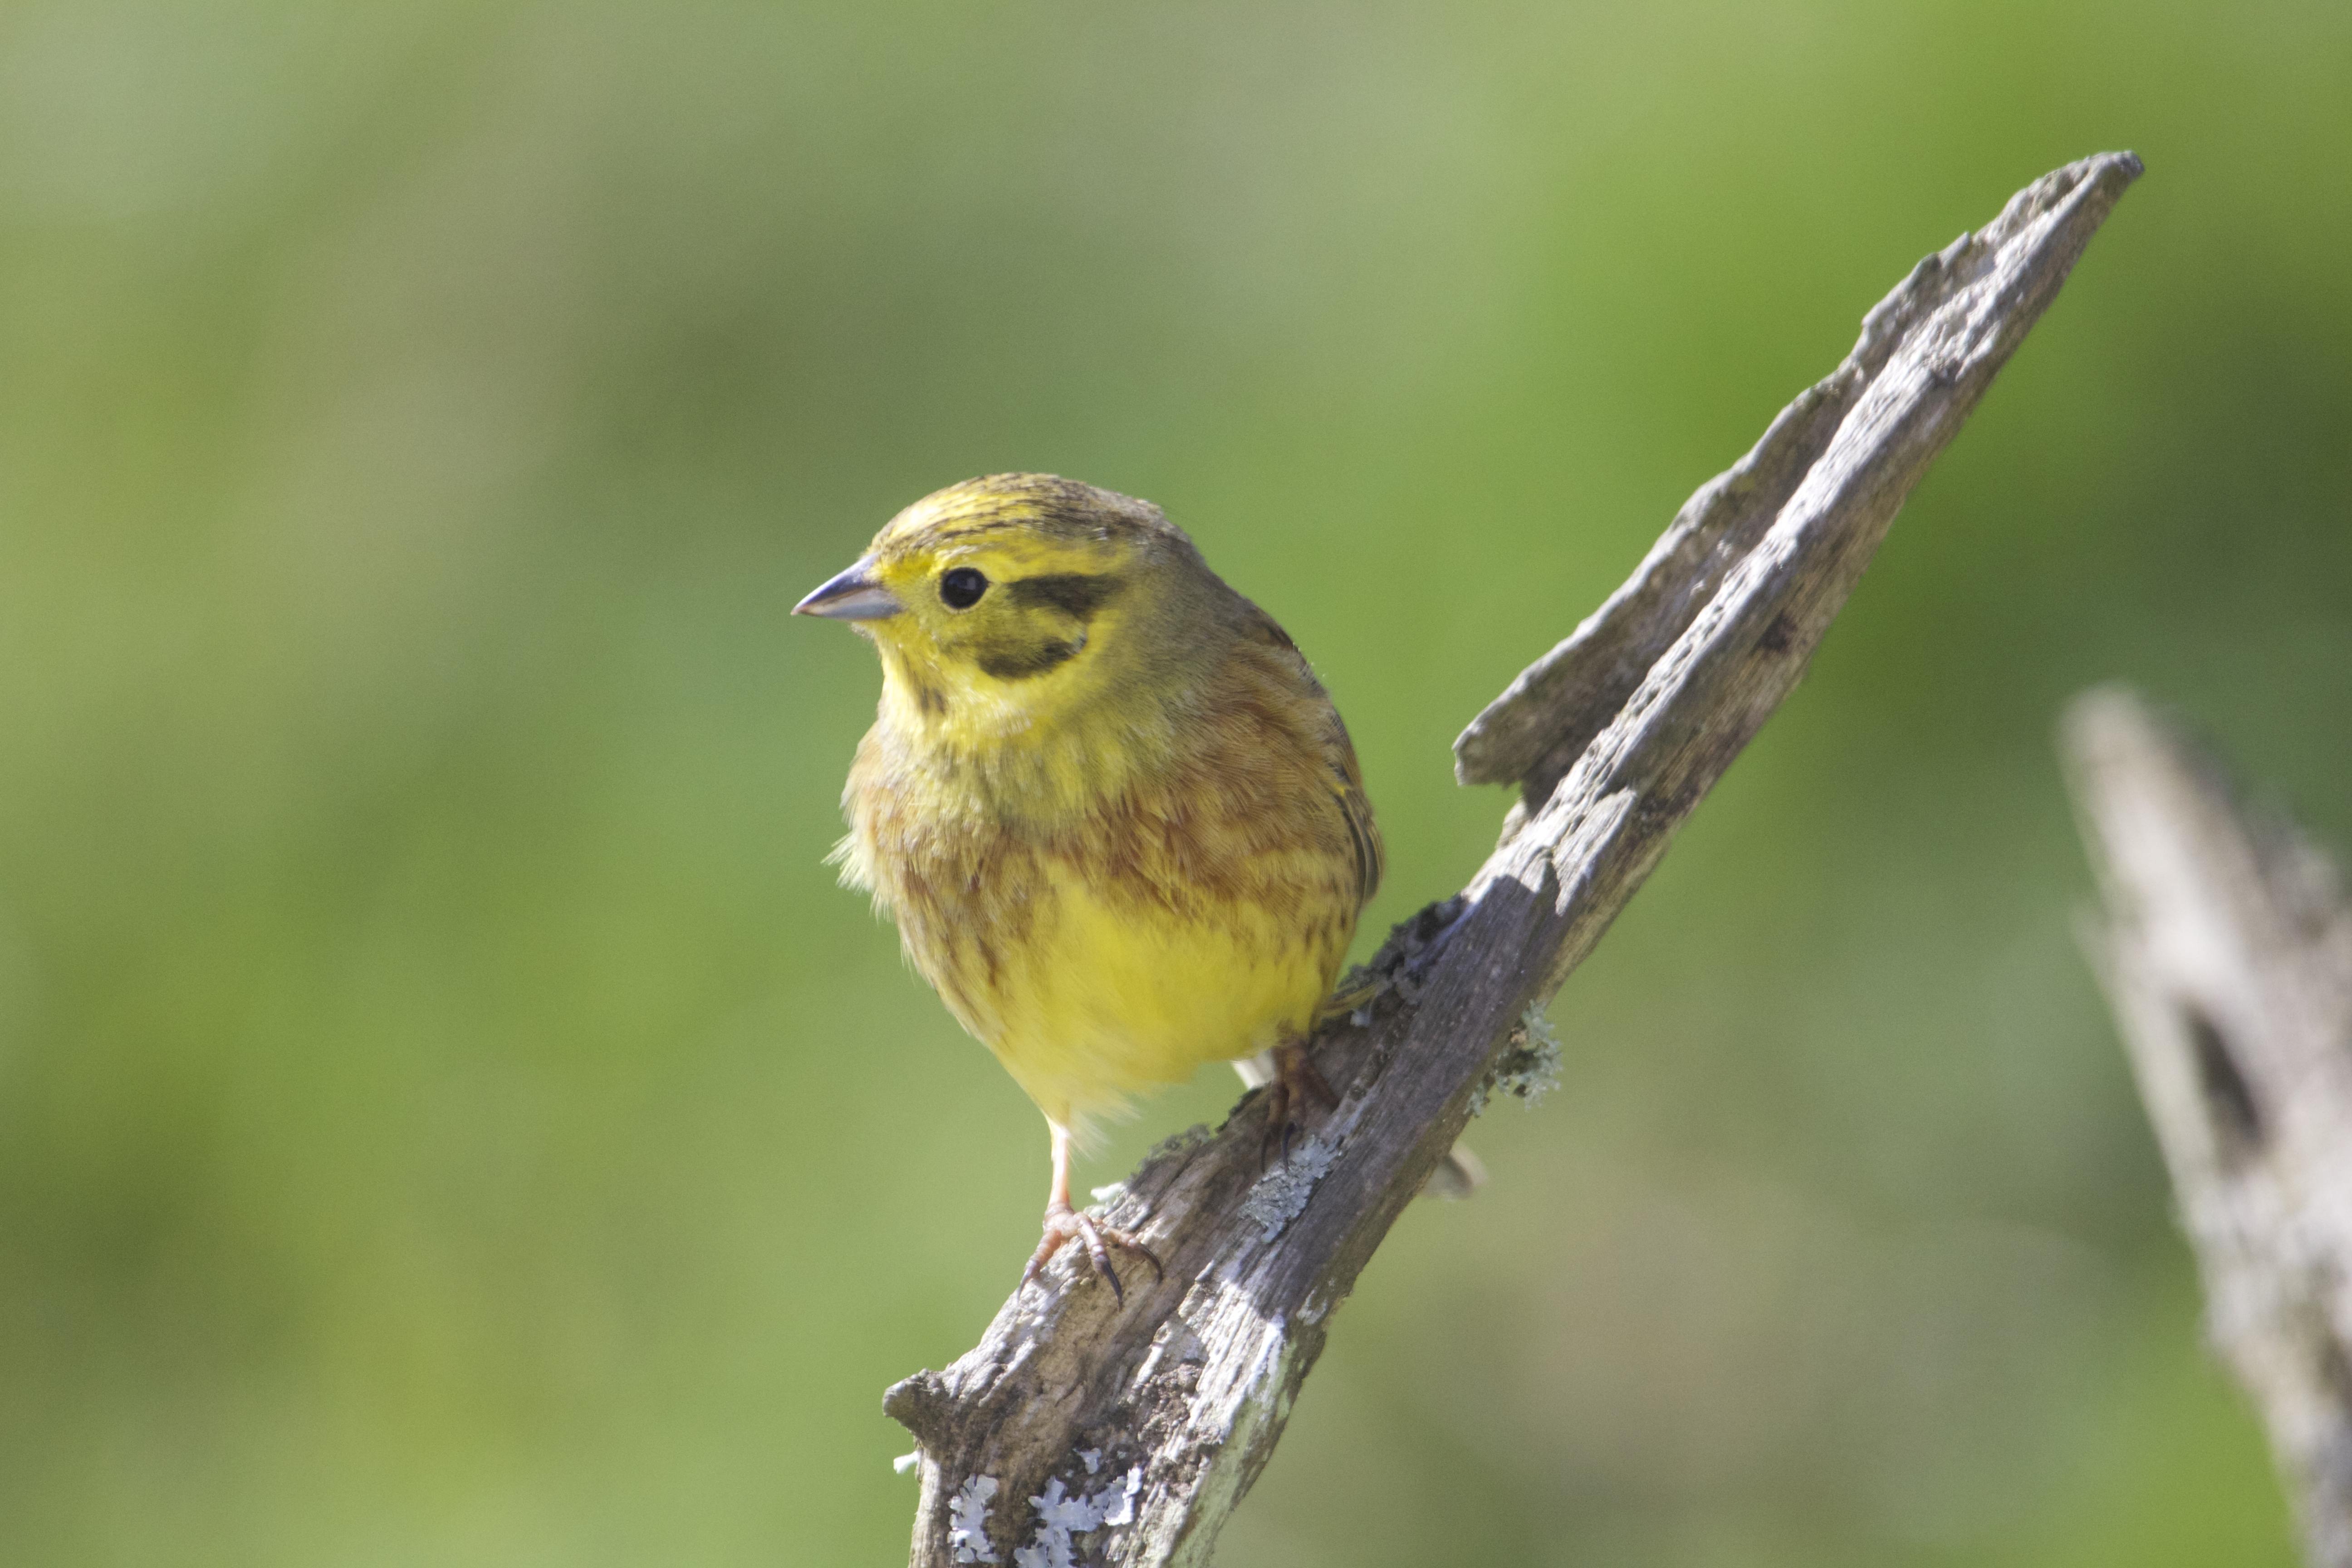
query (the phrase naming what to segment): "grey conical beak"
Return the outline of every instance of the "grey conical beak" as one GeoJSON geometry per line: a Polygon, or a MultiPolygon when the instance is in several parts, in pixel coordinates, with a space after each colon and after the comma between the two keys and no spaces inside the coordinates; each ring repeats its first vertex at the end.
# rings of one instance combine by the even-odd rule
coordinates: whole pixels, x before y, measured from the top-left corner
{"type": "Polygon", "coordinates": [[[874,564],[870,557],[862,560],[813,591],[793,607],[793,614],[853,621],[880,619],[901,613],[906,606],[873,576],[874,564]]]}

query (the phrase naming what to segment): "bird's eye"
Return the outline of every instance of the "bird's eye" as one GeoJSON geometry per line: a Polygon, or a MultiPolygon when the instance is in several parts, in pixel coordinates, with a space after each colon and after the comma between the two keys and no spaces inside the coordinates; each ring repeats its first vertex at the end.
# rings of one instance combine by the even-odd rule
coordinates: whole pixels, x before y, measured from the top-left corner
{"type": "Polygon", "coordinates": [[[940,598],[950,609],[961,610],[969,608],[979,601],[988,588],[989,581],[982,572],[969,567],[956,567],[941,574],[939,590],[940,598]]]}

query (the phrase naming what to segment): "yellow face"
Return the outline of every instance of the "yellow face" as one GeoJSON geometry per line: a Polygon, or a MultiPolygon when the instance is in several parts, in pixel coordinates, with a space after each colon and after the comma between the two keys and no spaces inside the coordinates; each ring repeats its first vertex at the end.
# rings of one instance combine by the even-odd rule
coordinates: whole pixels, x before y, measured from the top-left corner
{"type": "Polygon", "coordinates": [[[908,508],[883,530],[863,559],[805,598],[794,612],[847,620],[876,641],[886,667],[886,700],[895,718],[920,731],[969,741],[1038,725],[1077,706],[1101,686],[1107,652],[1119,648],[1151,594],[1171,541],[1191,548],[1154,510],[1091,488],[1034,476],[1006,476],[954,486],[908,508]]]}

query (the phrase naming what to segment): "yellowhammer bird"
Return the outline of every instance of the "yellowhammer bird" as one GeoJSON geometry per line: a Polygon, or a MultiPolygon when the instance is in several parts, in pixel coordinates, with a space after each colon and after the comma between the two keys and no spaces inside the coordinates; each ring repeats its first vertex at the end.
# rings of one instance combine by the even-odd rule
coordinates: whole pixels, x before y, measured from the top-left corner
{"type": "Polygon", "coordinates": [[[1286,1137],[1307,1093],[1330,1098],[1302,1048],[1382,871],[1382,848],[1347,731],[1303,656],[1275,620],[1213,574],[1189,538],[1150,504],[1052,476],[1016,474],[977,479],[934,493],[893,518],[857,563],[808,595],[794,612],[850,621],[877,646],[885,677],[877,720],[860,747],[845,789],[845,878],[894,914],[908,956],[966,1029],[988,1046],[1045,1116],[1052,1132],[1052,1184],[1041,1239],[1024,1282],[1074,1237],[1117,1291],[1107,1242],[1159,1262],[1134,1238],[1097,1225],[1071,1205],[1069,1173],[1072,1136],[1136,1092],[1187,1079],[1202,1063],[1272,1054],[1269,1137],[1286,1137]]]}

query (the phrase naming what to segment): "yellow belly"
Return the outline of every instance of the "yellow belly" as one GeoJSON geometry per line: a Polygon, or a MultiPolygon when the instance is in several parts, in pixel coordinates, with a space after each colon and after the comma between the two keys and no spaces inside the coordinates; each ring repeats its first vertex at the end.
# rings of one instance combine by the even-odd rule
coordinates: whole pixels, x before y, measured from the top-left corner
{"type": "Polygon", "coordinates": [[[993,984],[965,989],[974,1016],[964,1020],[1052,1121],[1076,1128],[1092,1115],[1117,1111],[1129,1095],[1184,1080],[1204,1063],[1245,1058],[1286,1037],[1304,1036],[1337,973],[1353,919],[1303,919],[1296,903],[1280,914],[1247,902],[1222,906],[1213,921],[1148,904],[1110,905],[1067,871],[1049,877],[1050,893],[1036,900],[1027,938],[1007,953],[993,984]]]}

